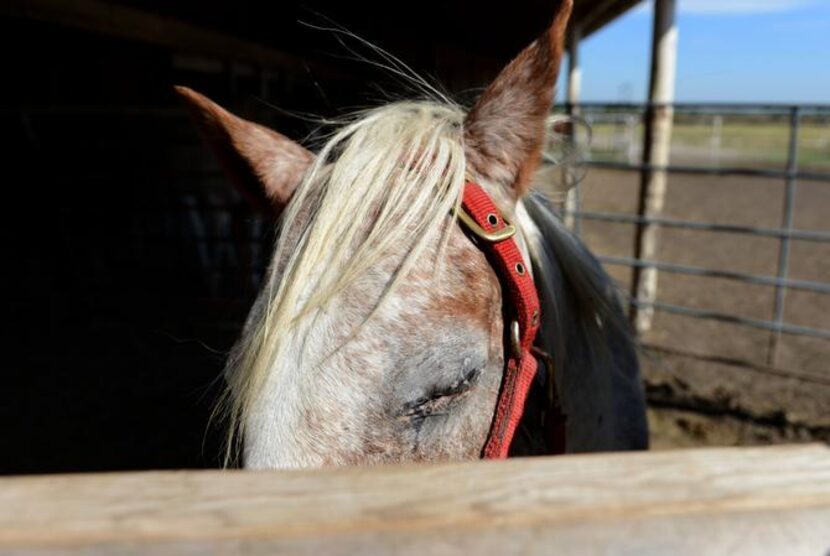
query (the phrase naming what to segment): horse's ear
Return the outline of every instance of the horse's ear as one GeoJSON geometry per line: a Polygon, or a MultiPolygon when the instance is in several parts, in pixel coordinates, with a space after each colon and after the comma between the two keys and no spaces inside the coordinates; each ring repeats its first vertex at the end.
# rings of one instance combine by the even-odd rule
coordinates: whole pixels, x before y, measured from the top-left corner
{"type": "Polygon", "coordinates": [[[551,107],[563,51],[566,28],[572,8],[572,0],[561,0],[549,29],[526,48],[504,68],[495,80],[481,95],[467,117],[465,123],[465,140],[468,159],[475,172],[506,187],[512,187],[517,196],[521,196],[529,189],[532,176],[538,166],[545,133],[545,122],[551,107]]]}
{"type": "Polygon", "coordinates": [[[233,115],[206,97],[188,88],[179,86],[174,89],[185,102],[193,119],[205,140],[216,155],[221,165],[241,193],[258,209],[270,215],[277,215],[282,211],[308,168],[314,160],[314,155],[303,147],[277,132],[233,115]]]}

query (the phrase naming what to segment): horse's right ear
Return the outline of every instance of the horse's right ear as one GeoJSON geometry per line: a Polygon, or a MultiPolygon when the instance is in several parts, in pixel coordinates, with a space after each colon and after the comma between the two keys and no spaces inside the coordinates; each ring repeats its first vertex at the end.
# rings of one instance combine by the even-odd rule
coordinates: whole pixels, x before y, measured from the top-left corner
{"type": "Polygon", "coordinates": [[[243,195],[258,209],[269,215],[278,215],[288,202],[307,169],[314,160],[314,155],[299,144],[272,130],[233,115],[206,97],[186,87],[178,86],[174,89],[185,102],[193,119],[205,140],[216,155],[222,167],[243,195]]]}

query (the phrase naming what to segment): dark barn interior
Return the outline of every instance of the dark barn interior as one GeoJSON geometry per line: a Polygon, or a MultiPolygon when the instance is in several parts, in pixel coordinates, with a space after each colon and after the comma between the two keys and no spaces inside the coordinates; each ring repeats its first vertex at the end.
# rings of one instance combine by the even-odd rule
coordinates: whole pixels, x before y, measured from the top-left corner
{"type": "MultiPolygon", "coordinates": [[[[523,0],[507,9],[489,10],[469,2],[429,0],[418,4],[319,1],[260,2],[132,1],[119,3],[45,0],[13,1],[0,5],[0,38],[6,78],[0,90],[4,171],[5,306],[3,387],[0,396],[0,473],[22,473],[217,466],[222,436],[208,421],[220,384],[224,355],[236,336],[269,257],[273,223],[256,215],[226,182],[171,91],[174,84],[189,85],[239,113],[298,139],[310,135],[316,124],[283,112],[333,115],[411,93],[407,84],[367,62],[360,62],[329,32],[302,25],[301,21],[327,27],[333,22],[388,50],[465,101],[546,25],[553,7],[542,0],[523,0]]],[[[580,5],[577,14],[589,32],[617,14],[613,11],[588,11],[580,5]]],[[[359,42],[347,39],[347,44],[378,62],[359,42]]]]}

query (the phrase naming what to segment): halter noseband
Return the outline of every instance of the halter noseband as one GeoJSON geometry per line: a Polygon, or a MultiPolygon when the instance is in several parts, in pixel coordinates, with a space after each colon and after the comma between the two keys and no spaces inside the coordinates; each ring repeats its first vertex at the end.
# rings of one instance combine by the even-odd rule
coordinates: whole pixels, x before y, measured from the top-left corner
{"type": "MultiPolygon", "coordinates": [[[[458,219],[474,237],[478,246],[485,254],[502,282],[506,314],[510,315],[509,338],[509,354],[491,428],[482,455],[488,459],[502,459],[507,457],[511,443],[523,413],[529,392],[537,371],[537,361],[533,353],[533,346],[540,323],[540,307],[538,294],[532,277],[514,237],[517,228],[506,221],[489,196],[481,186],[471,181],[467,181],[464,189],[461,208],[457,213],[458,219]]],[[[556,443],[556,453],[564,452],[564,427],[560,427],[556,443]]]]}

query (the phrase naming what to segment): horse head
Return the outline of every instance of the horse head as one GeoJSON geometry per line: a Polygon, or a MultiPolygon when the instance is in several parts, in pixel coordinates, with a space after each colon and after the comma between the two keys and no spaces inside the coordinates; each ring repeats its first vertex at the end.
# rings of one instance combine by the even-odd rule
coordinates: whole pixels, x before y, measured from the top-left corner
{"type": "MultiPolygon", "coordinates": [[[[503,287],[486,254],[454,219],[467,179],[482,185],[507,220],[520,223],[529,221],[523,200],[539,162],[572,1],[563,0],[549,29],[506,66],[468,112],[449,101],[398,102],[356,114],[336,129],[316,154],[277,132],[236,117],[190,89],[178,87],[203,135],[238,188],[258,206],[279,216],[279,236],[266,282],[249,316],[243,333],[229,360],[227,405],[233,445],[241,438],[244,465],[254,468],[469,459],[481,457],[503,381],[508,348],[503,287]]],[[[528,262],[532,225],[518,225],[517,244],[528,262]]]]}

